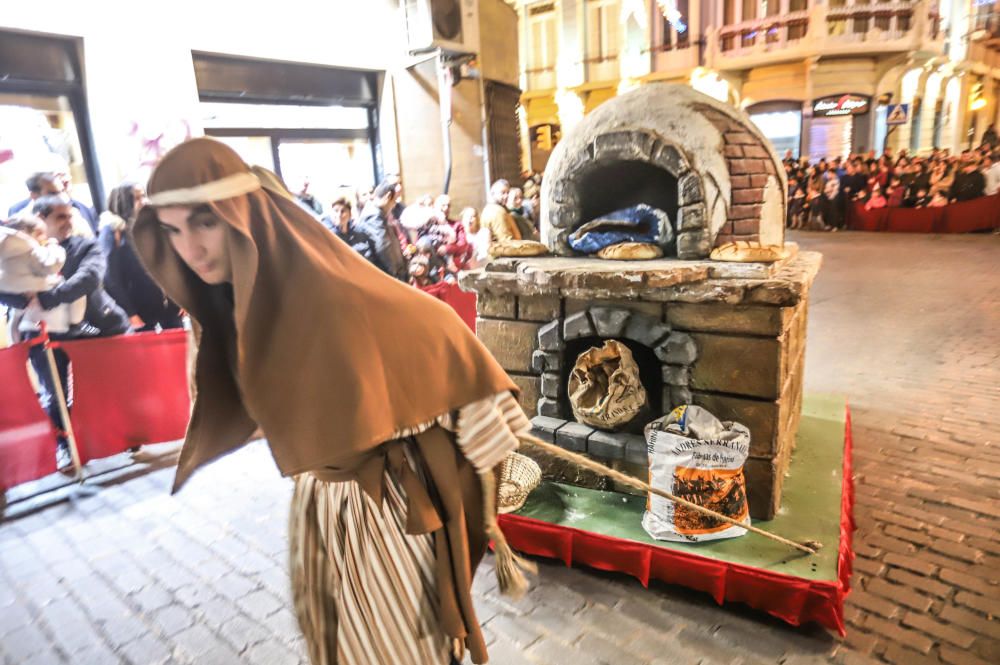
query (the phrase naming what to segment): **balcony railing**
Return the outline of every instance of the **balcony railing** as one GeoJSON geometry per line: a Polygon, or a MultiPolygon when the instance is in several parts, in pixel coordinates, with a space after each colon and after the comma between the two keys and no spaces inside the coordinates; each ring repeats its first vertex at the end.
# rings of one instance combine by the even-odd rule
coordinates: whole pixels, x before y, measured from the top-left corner
{"type": "Polygon", "coordinates": [[[809,17],[809,10],[802,10],[780,15],[751,20],[725,27],[719,33],[720,50],[728,55],[737,55],[749,52],[767,51],[783,49],[791,42],[796,42],[805,37],[808,31],[809,17]]]}
{"type": "Polygon", "coordinates": [[[835,41],[844,42],[864,41],[871,30],[879,30],[881,39],[896,39],[905,37],[913,25],[914,4],[910,2],[881,2],[872,4],[837,7],[828,7],[827,12],[827,35],[835,41]]]}
{"type": "Polygon", "coordinates": [[[941,19],[933,2],[919,1],[879,2],[832,7],[825,3],[813,5],[808,9],[745,21],[741,23],[724,26],[718,31],[713,51],[723,58],[740,58],[781,52],[787,50],[796,52],[794,57],[802,56],[803,52],[828,53],[839,48],[851,52],[863,47],[879,50],[901,50],[931,47],[927,42],[940,42],[944,36],[941,31],[941,19]]]}

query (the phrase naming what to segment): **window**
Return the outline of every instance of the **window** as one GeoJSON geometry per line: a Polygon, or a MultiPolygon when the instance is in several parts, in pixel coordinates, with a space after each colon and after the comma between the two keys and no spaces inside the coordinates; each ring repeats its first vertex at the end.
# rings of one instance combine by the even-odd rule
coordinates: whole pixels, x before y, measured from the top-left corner
{"type": "Polygon", "coordinates": [[[226,142],[248,162],[269,168],[276,172],[293,192],[300,192],[308,182],[308,190],[326,210],[332,200],[361,188],[371,187],[380,176],[377,138],[374,128],[377,122],[376,73],[310,65],[249,60],[196,52],[194,60],[201,101],[200,110],[206,133],[226,142]]]}
{"type": "Polygon", "coordinates": [[[101,190],[86,113],[86,102],[78,66],[78,45],[74,40],[13,33],[0,32],[0,217],[5,216],[9,208],[27,197],[25,181],[32,173],[39,171],[64,171],[72,183],[72,197],[92,207],[96,203],[101,207],[101,190]]]}
{"type": "Polygon", "coordinates": [[[733,25],[735,22],[735,4],[736,0],[724,0],[723,20],[725,25],[733,25]]]}
{"type": "Polygon", "coordinates": [[[587,60],[592,63],[601,63],[616,58],[619,50],[619,9],[617,0],[589,0],[587,7],[587,60]]]}
{"type": "Polygon", "coordinates": [[[553,3],[540,4],[528,7],[528,25],[529,41],[528,68],[530,72],[537,73],[555,71],[558,39],[557,28],[557,18],[553,3]]]}

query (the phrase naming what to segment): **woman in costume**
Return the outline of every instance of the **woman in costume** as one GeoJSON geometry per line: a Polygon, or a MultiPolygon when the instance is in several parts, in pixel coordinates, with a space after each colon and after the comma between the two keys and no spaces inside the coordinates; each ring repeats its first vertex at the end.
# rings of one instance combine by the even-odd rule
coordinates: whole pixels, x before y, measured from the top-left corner
{"type": "Polygon", "coordinates": [[[447,305],[383,274],[309,216],[271,174],[250,168],[226,145],[204,137],[181,144],[165,156],[148,183],[149,204],[141,210],[133,230],[134,243],[147,268],[169,297],[194,317],[199,340],[195,380],[197,396],[174,484],[176,492],[197,468],[240,447],[261,427],[281,474],[295,477],[289,536],[294,607],[315,665],[445,665],[468,648],[475,663],[487,662],[486,648],[473,609],[470,590],[472,577],[490,539],[494,541],[501,587],[520,588],[524,578],[495,523],[495,469],[531,426],[513,397],[514,384],[469,329],[447,305]]]}

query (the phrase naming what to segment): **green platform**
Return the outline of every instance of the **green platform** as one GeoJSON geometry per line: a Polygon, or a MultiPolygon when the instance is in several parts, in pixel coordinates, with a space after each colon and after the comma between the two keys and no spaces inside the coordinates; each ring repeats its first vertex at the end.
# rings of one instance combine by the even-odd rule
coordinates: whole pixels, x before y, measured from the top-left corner
{"type": "Polygon", "coordinates": [[[748,532],[743,537],[700,543],[676,543],[651,539],[640,525],[646,499],[638,496],[594,490],[556,483],[545,482],[531,494],[526,504],[516,515],[600,534],[649,544],[817,581],[837,581],[846,410],[844,397],[808,394],[804,396],[802,417],[788,476],[785,481],[781,509],[773,520],[754,522],[754,526],[795,541],[814,540],[824,544],[818,554],[810,556],[759,535],[748,532]]]}

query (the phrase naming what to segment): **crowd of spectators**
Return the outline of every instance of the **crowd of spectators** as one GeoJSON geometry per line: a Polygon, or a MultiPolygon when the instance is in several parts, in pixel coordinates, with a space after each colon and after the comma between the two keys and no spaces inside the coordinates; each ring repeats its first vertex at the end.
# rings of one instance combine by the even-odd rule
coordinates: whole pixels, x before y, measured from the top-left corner
{"type": "Polygon", "coordinates": [[[424,194],[408,205],[404,201],[404,191],[398,176],[391,176],[374,188],[360,190],[333,200],[327,210],[306,190],[295,193],[300,203],[326,227],[380,269],[396,278],[421,288],[444,282],[455,282],[460,272],[478,267],[488,260],[490,243],[512,239],[538,239],[538,217],[540,176],[530,175],[521,187],[511,187],[507,180],[497,180],[490,188],[489,201],[482,211],[474,207],[465,207],[455,215],[448,194],[424,194]]]}
{"type": "Polygon", "coordinates": [[[844,227],[849,207],[860,203],[868,210],[887,207],[921,208],[936,207],[996,194],[1000,191],[1000,143],[992,126],[985,131],[981,146],[954,155],[948,150],[935,149],[927,156],[910,156],[905,149],[896,154],[889,148],[879,157],[872,151],[866,154],[852,154],[845,158],[822,159],[812,164],[807,158],[795,159],[789,150],[785,155],[784,162],[788,183],[787,227],[795,229],[834,231],[844,227]]]}

